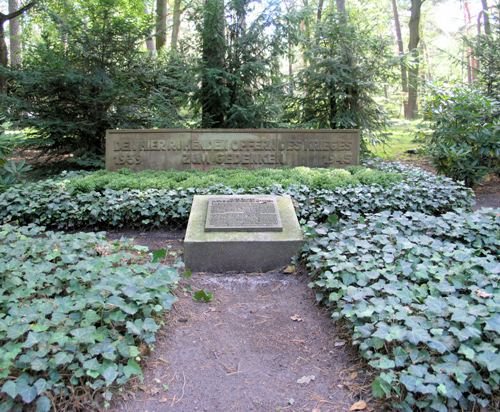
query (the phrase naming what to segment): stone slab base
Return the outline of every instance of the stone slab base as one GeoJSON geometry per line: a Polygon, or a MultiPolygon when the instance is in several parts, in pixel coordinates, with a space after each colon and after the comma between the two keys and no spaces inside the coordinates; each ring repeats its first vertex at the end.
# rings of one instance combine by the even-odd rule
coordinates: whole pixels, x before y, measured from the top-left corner
{"type": "Polygon", "coordinates": [[[303,237],[290,196],[281,196],[276,198],[283,228],[282,232],[205,232],[205,225],[208,206],[208,199],[215,197],[208,195],[196,195],[194,198],[184,242],[184,257],[186,268],[196,272],[225,272],[229,271],[252,272],[265,272],[289,264],[292,257],[298,253],[303,243],[303,237]]]}

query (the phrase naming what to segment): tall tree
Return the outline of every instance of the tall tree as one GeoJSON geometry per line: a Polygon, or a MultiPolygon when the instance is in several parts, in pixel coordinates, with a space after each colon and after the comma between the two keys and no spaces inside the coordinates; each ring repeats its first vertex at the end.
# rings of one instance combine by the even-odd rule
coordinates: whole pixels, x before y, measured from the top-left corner
{"type": "MultiPolygon", "coordinates": [[[[303,21],[303,27],[305,42],[303,42],[307,45],[310,43],[311,35],[311,21],[309,13],[308,14],[309,8],[309,0],[303,0],[303,4],[305,12],[304,14],[303,21]]],[[[308,64],[308,60],[307,46],[303,47],[303,55],[302,57],[304,62],[304,66],[308,64]]]]}
{"type": "Polygon", "coordinates": [[[489,12],[488,7],[487,0],[481,0],[482,8],[482,14],[484,26],[484,30],[486,35],[491,35],[491,28],[489,20],[489,12]]]}
{"type": "Polygon", "coordinates": [[[403,93],[407,94],[407,74],[406,67],[403,60],[404,58],[404,47],[399,16],[398,8],[397,4],[397,0],[392,0],[392,5],[394,20],[396,36],[397,43],[399,56],[400,60],[402,89],[403,93]]]}
{"type": "Polygon", "coordinates": [[[181,7],[181,0],[174,0],[173,10],[172,17],[172,21],[171,44],[171,48],[173,51],[177,51],[179,33],[180,29],[181,21],[181,15],[184,10],[181,7]]]}
{"type": "MultiPolygon", "coordinates": [[[[145,40],[146,45],[148,52],[152,55],[154,54],[155,50],[155,44],[152,33],[149,33],[145,40]]],[[[151,16],[152,12],[149,2],[145,2],[144,12],[146,16],[151,16]]]]}
{"type": "MultiPolygon", "coordinates": [[[[18,66],[21,62],[21,54],[20,31],[20,25],[19,18],[13,18],[9,21],[10,47],[10,62],[12,66],[18,66]]],[[[9,0],[8,4],[9,8],[9,13],[12,13],[19,9],[19,0],[9,0]]]]}
{"type": "Polygon", "coordinates": [[[323,0],[319,0],[318,3],[316,19],[317,23],[321,22],[323,10],[323,0]]]}
{"type": "Polygon", "coordinates": [[[346,13],[345,0],[336,0],[336,4],[337,10],[341,19],[345,19],[347,17],[346,13]]]}
{"type": "Polygon", "coordinates": [[[203,128],[208,128],[212,127],[216,128],[224,126],[224,115],[227,105],[227,97],[228,91],[225,85],[225,55],[226,51],[225,30],[224,0],[205,0],[203,10],[203,23],[201,29],[202,53],[202,81],[200,93],[200,98],[202,109],[202,119],[201,123],[203,128]]]}
{"type": "MultiPolygon", "coordinates": [[[[28,2],[21,6],[16,10],[9,10],[8,14],[0,13],[0,65],[4,67],[8,67],[8,50],[5,38],[5,30],[4,26],[6,22],[9,22],[26,12],[33,7],[34,7],[38,0],[34,0],[28,2]]],[[[5,92],[6,88],[6,81],[4,76],[0,76],[0,92],[5,92]]]]}
{"type": "Polygon", "coordinates": [[[167,0],[157,0],[156,3],[156,50],[159,51],[166,45],[167,31],[167,0]]]}
{"type": "Polygon", "coordinates": [[[54,0],[48,7],[40,8],[39,20],[44,23],[40,38],[34,41],[20,68],[5,70],[9,80],[9,95],[0,95],[0,102],[5,105],[5,112],[16,127],[35,127],[41,137],[34,142],[40,149],[51,152],[74,153],[103,153],[105,130],[116,128],[165,127],[179,126],[178,110],[184,95],[185,86],[192,82],[188,67],[184,67],[180,59],[172,64],[161,59],[151,59],[142,47],[143,41],[151,29],[151,19],[145,18],[143,0],[75,0],[64,2],[54,0]],[[65,45],[60,42],[63,32],[67,41],[65,45]]]}
{"type": "Polygon", "coordinates": [[[388,44],[384,37],[375,35],[364,16],[353,13],[343,21],[337,9],[327,11],[320,25],[319,42],[308,48],[309,58],[309,65],[297,73],[297,93],[290,107],[290,120],[297,122],[301,127],[342,129],[346,128],[360,128],[363,132],[363,147],[366,147],[366,139],[384,126],[384,113],[374,98],[380,91],[380,87],[390,72],[390,60],[388,44]]]}
{"type": "Polygon", "coordinates": [[[408,71],[408,100],[405,113],[405,117],[408,119],[415,119],[418,113],[418,104],[417,106],[419,75],[419,51],[418,47],[420,40],[420,32],[421,6],[425,0],[411,0],[411,11],[409,25],[409,41],[408,48],[411,60],[408,71]]]}

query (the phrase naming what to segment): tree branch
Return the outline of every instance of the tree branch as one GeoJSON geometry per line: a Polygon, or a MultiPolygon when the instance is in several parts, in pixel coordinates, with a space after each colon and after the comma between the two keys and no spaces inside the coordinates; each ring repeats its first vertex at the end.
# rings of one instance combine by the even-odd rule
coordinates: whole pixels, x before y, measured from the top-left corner
{"type": "Polygon", "coordinates": [[[0,17],[3,22],[16,18],[36,5],[37,1],[38,0],[34,0],[29,2],[15,11],[11,13],[6,15],[2,13],[0,17]]]}

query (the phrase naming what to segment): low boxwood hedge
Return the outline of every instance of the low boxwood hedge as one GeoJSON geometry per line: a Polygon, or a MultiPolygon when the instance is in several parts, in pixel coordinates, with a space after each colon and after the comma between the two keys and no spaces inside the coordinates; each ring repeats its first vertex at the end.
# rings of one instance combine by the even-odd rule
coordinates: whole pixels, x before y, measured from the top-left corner
{"type": "Polygon", "coordinates": [[[412,212],[403,213],[386,211],[355,220],[343,220],[336,224],[309,225],[310,241],[303,254],[310,274],[315,277],[311,285],[318,289],[318,298],[331,308],[333,318],[346,320],[352,333],[352,343],[357,346],[367,361],[379,374],[372,386],[374,395],[392,399],[395,408],[402,411],[429,410],[439,411],[494,410],[498,407],[500,374],[500,289],[499,284],[500,212],[491,210],[471,214],[451,212],[438,217],[412,212]]]}
{"type": "Polygon", "coordinates": [[[312,189],[333,189],[338,187],[355,186],[361,184],[377,184],[385,187],[402,180],[401,174],[393,171],[385,171],[361,167],[355,167],[349,170],[300,167],[295,168],[261,169],[252,170],[244,169],[214,169],[206,171],[191,170],[187,171],[147,171],[135,172],[125,169],[117,172],[99,171],[80,177],[70,178],[67,183],[67,189],[86,193],[94,191],[100,192],[107,189],[118,190],[139,189],[137,190],[157,189],[176,190],[194,188],[205,188],[220,184],[229,187],[248,190],[258,187],[266,187],[277,184],[285,188],[295,185],[304,185],[312,189]]]}
{"type": "Polygon", "coordinates": [[[4,224],[0,229],[0,411],[27,410],[47,411],[53,408],[59,410],[100,410],[99,405],[111,399],[110,387],[123,384],[129,379],[142,373],[138,362],[142,356],[140,343],[154,343],[162,312],[170,308],[175,299],[171,289],[176,285],[178,277],[176,268],[152,262],[144,247],[135,246],[129,241],[107,242],[103,233],[82,233],[70,234],[47,232],[37,227],[15,227],[4,224]]]}

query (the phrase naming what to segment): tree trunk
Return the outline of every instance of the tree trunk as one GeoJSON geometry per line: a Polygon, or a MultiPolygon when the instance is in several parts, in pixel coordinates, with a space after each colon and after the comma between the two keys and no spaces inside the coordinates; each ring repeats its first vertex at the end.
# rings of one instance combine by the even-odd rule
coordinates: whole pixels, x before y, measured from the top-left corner
{"type": "Polygon", "coordinates": [[[345,19],[346,15],[346,13],[345,0],[336,0],[336,7],[339,14],[342,19],[345,19]]]}
{"type": "Polygon", "coordinates": [[[405,65],[403,60],[404,56],[404,48],[402,36],[398,10],[397,5],[397,0],[392,0],[392,5],[395,24],[396,37],[398,48],[399,56],[401,61],[400,65],[401,69],[401,75],[402,91],[406,94],[408,90],[407,87],[407,74],[405,65]]]}
{"type": "MultiPolygon", "coordinates": [[[[36,0],[29,2],[24,5],[16,10],[10,11],[7,15],[3,13],[0,13],[0,64],[4,67],[8,67],[8,51],[6,42],[5,37],[5,30],[4,26],[5,22],[10,21],[18,17],[33,7],[37,2],[36,0]]],[[[0,76],[0,93],[5,93],[7,90],[7,84],[6,80],[4,76],[0,76]]]]}
{"type": "Polygon", "coordinates": [[[226,44],[224,32],[225,29],[224,0],[205,0],[204,5],[204,10],[203,23],[201,35],[202,39],[202,57],[204,66],[203,70],[200,94],[200,100],[202,108],[202,128],[217,128],[224,127],[225,115],[225,105],[223,93],[224,86],[224,80],[221,75],[225,68],[225,60],[226,44]]]}
{"type": "Polygon", "coordinates": [[[179,31],[180,30],[181,18],[182,11],[181,8],[181,0],[176,0],[174,1],[173,12],[173,18],[171,38],[171,50],[176,51],[177,51],[179,31]]]}
{"type": "MultiPolygon", "coordinates": [[[[306,13],[303,20],[301,24],[301,29],[303,28],[306,46],[302,48],[302,58],[304,66],[306,67],[308,66],[308,62],[307,49],[311,39],[311,32],[310,21],[309,17],[306,13]]],[[[303,0],[303,5],[306,10],[309,6],[309,1],[307,0],[303,0]]]]}
{"type": "Polygon", "coordinates": [[[317,23],[320,23],[322,18],[323,6],[324,1],[323,0],[319,0],[318,2],[317,13],[317,20],[316,18],[317,23]]]}
{"type": "MultiPolygon", "coordinates": [[[[4,26],[5,20],[1,18],[0,23],[0,64],[3,68],[8,66],[8,50],[5,38],[5,31],[4,26]]],[[[4,76],[0,75],[0,93],[7,93],[7,82],[4,76]]]]}
{"type": "Polygon", "coordinates": [[[159,51],[166,45],[167,29],[167,0],[157,0],[156,3],[156,50],[159,51]]]}
{"type": "Polygon", "coordinates": [[[408,70],[408,100],[405,112],[405,117],[408,119],[412,119],[416,118],[418,111],[417,98],[418,100],[419,66],[419,54],[418,45],[420,40],[420,36],[419,32],[420,28],[421,6],[424,0],[411,0],[411,12],[409,24],[409,32],[410,32],[408,49],[411,57],[411,64],[408,70]]]}
{"type": "Polygon", "coordinates": [[[489,20],[488,11],[488,7],[487,0],[481,0],[482,6],[483,17],[484,27],[484,31],[486,35],[491,35],[491,28],[489,20]]]}
{"type": "MultiPolygon", "coordinates": [[[[148,52],[152,55],[155,53],[155,46],[153,37],[151,33],[149,33],[148,36],[145,41],[148,52]]],[[[147,3],[145,6],[145,14],[148,16],[151,12],[148,7],[147,3]]]]}
{"type": "MultiPolygon", "coordinates": [[[[12,66],[17,66],[21,64],[21,54],[20,31],[20,23],[19,18],[15,17],[9,21],[10,41],[10,62],[12,66]]],[[[19,9],[19,4],[18,0],[9,0],[9,13],[12,13],[19,9]]]]}

